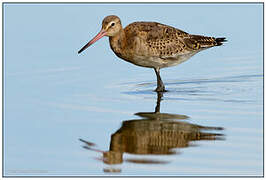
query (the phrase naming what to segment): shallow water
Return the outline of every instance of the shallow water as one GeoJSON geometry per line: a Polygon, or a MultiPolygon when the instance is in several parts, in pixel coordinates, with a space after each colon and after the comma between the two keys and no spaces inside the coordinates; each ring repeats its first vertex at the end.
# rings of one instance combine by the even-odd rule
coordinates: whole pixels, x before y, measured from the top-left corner
{"type": "Polygon", "coordinates": [[[161,5],[92,5],[88,4],[16,5],[6,4],[4,8],[4,110],[4,176],[82,176],[105,175],[161,175],[184,176],[261,176],[263,172],[263,64],[262,33],[262,5],[256,4],[243,5],[237,4],[212,4],[193,5],[189,4],[161,5]],[[99,30],[101,19],[107,14],[118,14],[124,24],[139,20],[156,20],[179,28],[189,32],[217,36],[225,36],[229,41],[223,46],[214,48],[201,52],[179,66],[161,70],[161,74],[168,92],[161,94],[153,91],[156,87],[156,77],[153,70],[137,67],[120,60],[111,52],[106,37],[80,55],[76,52],[99,30]],[[174,9],[178,18],[187,11],[194,11],[190,15],[175,21],[170,11],[174,9]],[[165,13],[164,17],[151,13],[158,8],[165,13]],[[204,17],[200,23],[196,18],[199,14],[204,17]],[[134,15],[134,8],[138,8],[139,15],[134,15]],[[207,13],[221,11],[209,17],[207,13]],[[251,34],[253,38],[245,38],[251,34]]]}

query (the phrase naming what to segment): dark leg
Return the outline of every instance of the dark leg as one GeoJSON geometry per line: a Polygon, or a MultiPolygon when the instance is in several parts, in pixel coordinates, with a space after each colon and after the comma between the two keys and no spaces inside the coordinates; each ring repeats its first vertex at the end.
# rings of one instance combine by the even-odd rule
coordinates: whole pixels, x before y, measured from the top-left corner
{"type": "Polygon", "coordinates": [[[163,92],[157,92],[157,101],[155,109],[155,113],[160,113],[160,104],[163,96],[163,92]]]}
{"type": "Polygon", "coordinates": [[[157,78],[157,89],[156,87],[155,91],[160,92],[165,92],[165,90],[166,92],[165,87],[162,80],[160,76],[160,69],[158,68],[154,68],[157,78]]]}

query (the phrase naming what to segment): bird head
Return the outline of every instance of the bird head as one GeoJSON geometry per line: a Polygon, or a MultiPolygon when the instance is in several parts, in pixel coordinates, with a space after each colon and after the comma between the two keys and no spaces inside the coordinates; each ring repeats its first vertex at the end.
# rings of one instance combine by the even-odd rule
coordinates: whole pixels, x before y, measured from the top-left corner
{"type": "Polygon", "coordinates": [[[119,18],[120,17],[114,16],[116,15],[113,15],[105,17],[102,23],[102,30],[100,30],[106,32],[106,36],[112,37],[113,36],[117,35],[120,31],[122,28],[121,22],[119,18]]]}
{"type": "Polygon", "coordinates": [[[110,16],[105,17],[102,22],[102,28],[100,32],[90,41],[82,48],[77,52],[80,53],[86,49],[94,43],[100,39],[105,36],[111,37],[115,36],[121,31],[122,27],[121,23],[120,18],[114,15],[110,15],[110,16]]]}

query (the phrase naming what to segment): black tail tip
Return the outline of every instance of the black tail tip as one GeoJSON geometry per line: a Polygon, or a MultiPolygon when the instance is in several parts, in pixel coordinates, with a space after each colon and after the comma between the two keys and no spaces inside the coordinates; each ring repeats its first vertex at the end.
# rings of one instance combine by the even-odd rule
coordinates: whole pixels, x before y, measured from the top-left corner
{"type": "Polygon", "coordinates": [[[216,38],[215,41],[217,44],[216,46],[220,46],[223,45],[223,42],[227,42],[226,38],[224,37],[220,38],[216,38]]]}

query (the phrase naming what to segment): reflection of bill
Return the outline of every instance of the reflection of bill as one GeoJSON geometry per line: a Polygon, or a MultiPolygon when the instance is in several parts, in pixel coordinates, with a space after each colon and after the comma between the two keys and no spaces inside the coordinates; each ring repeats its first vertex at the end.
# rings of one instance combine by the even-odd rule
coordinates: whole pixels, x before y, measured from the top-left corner
{"type": "Polygon", "coordinates": [[[103,154],[103,162],[107,164],[120,164],[124,161],[133,163],[150,164],[160,164],[169,163],[165,161],[144,158],[138,159],[123,159],[123,153],[142,155],[164,155],[177,154],[176,148],[183,148],[191,146],[191,142],[203,140],[223,140],[223,134],[211,132],[212,131],[219,131],[224,129],[220,127],[210,127],[197,125],[182,121],[189,118],[188,116],[175,114],[160,113],[160,104],[162,96],[162,93],[157,93],[157,104],[154,112],[141,112],[134,114],[142,118],[140,119],[123,121],[121,128],[116,131],[111,137],[111,139],[109,151],[103,151],[94,149],[92,143],[82,140],[86,145],[84,148],[104,153],[103,154]]]}

